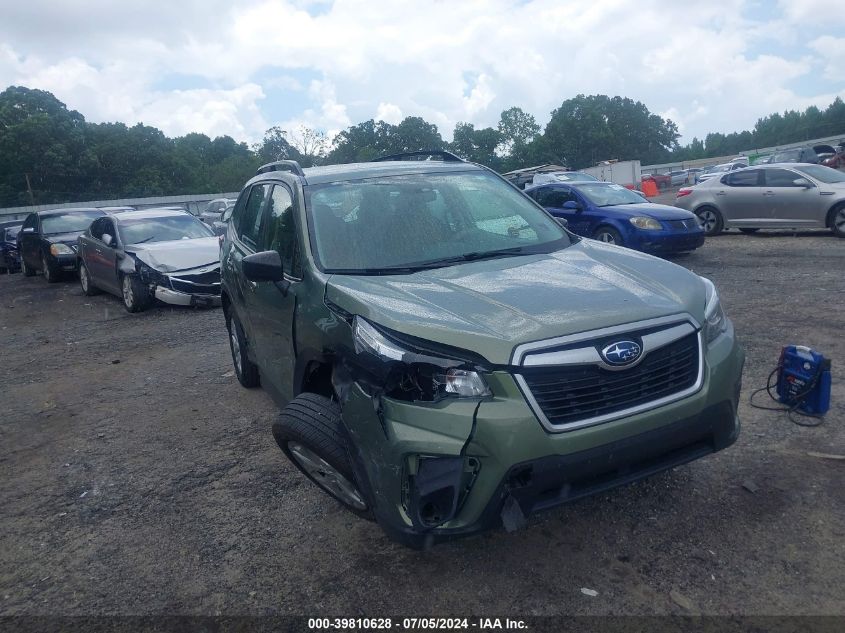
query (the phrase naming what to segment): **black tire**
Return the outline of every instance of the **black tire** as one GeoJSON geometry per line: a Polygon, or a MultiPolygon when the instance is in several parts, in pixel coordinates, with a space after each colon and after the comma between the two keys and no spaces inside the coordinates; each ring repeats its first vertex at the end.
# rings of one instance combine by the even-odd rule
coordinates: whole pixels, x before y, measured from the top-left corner
{"type": "Polygon", "coordinates": [[[243,387],[248,388],[255,388],[260,386],[260,376],[258,366],[249,359],[248,354],[248,342],[242,327],[236,316],[233,314],[227,318],[227,328],[229,332],[229,340],[235,373],[238,380],[243,387]]]}
{"type": "Polygon", "coordinates": [[[273,427],[273,434],[277,443],[288,458],[302,473],[353,514],[369,520],[374,519],[369,504],[361,486],[356,482],[350,462],[342,428],[341,411],[337,403],[326,397],[311,393],[303,393],[292,400],[281,412],[273,427]],[[308,451],[308,459],[319,458],[320,464],[303,459],[302,448],[308,451]]]}
{"type": "Polygon", "coordinates": [[[714,207],[706,206],[700,208],[695,211],[701,225],[704,230],[707,237],[720,234],[724,229],[724,221],[722,215],[719,210],[714,207]]]}
{"type": "Polygon", "coordinates": [[[21,256],[21,270],[22,274],[26,277],[33,277],[36,273],[27,266],[25,260],[23,256],[21,256]]]}
{"type": "Polygon", "coordinates": [[[50,263],[47,258],[46,254],[42,254],[42,273],[45,279],[49,283],[57,283],[60,279],[60,271],[56,270],[50,263]]]}
{"type": "Polygon", "coordinates": [[[760,230],[757,228],[740,228],[739,231],[745,234],[753,234],[758,232],[760,230]]]}
{"type": "Polygon", "coordinates": [[[80,285],[85,296],[93,296],[101,293],[100,289],[95,286],[92,281],[86,265],[83,261],[79,261],[79,273],[80,285]]]}
{"type": "Polygon", "coordinates": [[[828,224],[836,237],[845,238],[845,205],[840,204],[832,209],[830,211],[828,224]]]}
{"type": "Polygon", "coordinates": [[[606,243],[621,246],[625,246],[620,233],[614,228],[610,226],[604,225],[597,228],[593,235],[593,239],[606,243]]]}
{"type": "Polygon", "coordinates": [[[130,274],[122,276],[121,283],[122,295],[124,306],[129,313],[136,313],[145,310],[152,304],[152,297],[147,286],[135,275],[130,274]]]}

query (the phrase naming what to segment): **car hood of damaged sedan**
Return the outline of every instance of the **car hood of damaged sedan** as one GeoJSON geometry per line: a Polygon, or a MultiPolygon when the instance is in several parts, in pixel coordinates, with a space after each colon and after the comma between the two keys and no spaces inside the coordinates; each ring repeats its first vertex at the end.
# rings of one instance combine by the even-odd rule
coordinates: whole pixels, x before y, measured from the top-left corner
{"type": "Polygon", "coordinates": [[[125,250],[133,255],[139,260],[157,271],[165,273],[207,266],[219,265],[219,242],[217,236],[199,238],[127,245],[125,250]]]}
{"type": "Polygon", "coordinates": [[[558,252],[478,261],[402,275],[367,276],[334,274],[327,281],[326,298],[351,314],[358,314],[374,323],[404,334],[474,352],[495,364],[509,364],[514,347],[519,344],[671,315],[691,314],[700,324],[705,306],[705,286],[696,275],[675,264],[624,248],[584,240],[558,252]]]}

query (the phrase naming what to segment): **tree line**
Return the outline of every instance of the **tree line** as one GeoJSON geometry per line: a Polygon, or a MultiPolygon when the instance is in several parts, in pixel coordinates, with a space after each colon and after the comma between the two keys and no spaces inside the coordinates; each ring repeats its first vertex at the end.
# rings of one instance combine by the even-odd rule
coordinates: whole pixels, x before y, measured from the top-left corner
{"type": "Polygon", "coordinates": [[[838,97],[825,111],[812,107],[802,112],[789,111],[759,119],[753,130],[729,134],[713,133],[680,147],[677,124],[650,112],[643,103],[619,96],[581,95],[562,101],[543,130],[532,115],[515,106],[502,112],[497,126],[477,128],[470,122],[457,122],[451,143],[444,140],[436,126],[419,117],[407,117],[396,125],[371,119],[346,128],[330,140],[322,131],[306,128],[284,130],[277,126],[268,129],[261,141],[251,146],[225,135],[213,139],[197,132],[171,139],[158,129],[141,123],[131,126],[120,123],[91,123],[49,92],[14,85],[0,93],[0,207],[104,199],[238,191],[260,165],[274,160],[295,159],[305,167],[323,164],[367,161],[382,155],[425,149],[444,149],[502,172],[548,162],[582,168],[606,159],[640,159],[644,165],[726,155],[751,148],[769,146],[845,132],[845,103],[838,97]]]}

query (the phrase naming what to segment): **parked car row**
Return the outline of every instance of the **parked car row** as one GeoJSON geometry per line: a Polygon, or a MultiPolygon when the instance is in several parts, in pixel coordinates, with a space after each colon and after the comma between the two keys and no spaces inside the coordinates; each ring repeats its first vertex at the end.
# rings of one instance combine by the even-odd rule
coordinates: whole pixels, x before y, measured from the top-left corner
{"type": "Polygon", "coordinates": [[[707,235],[715,235],[728,228],[738,228],[747,234],[763,229],[784,229],[830,228],[837,237],[845,237],[845,173],[822,165],[794,163],[756,165],[714,176],[698,185],[679,189],[675,204],[696,214],[707,235]]]}
{"type": "Polygon", "coordinates": [[[184,210],[159,208],[136,211],[124,208],[71,208],[30,213],[16,235],[15,249],[20,255],[20,266],[24,276],[30,277],[40,272],[48,283],[55,283],[77,273],[84,294],[89,296],[104,290],[120,297],[129,313],[144,310],[156,300],[175,305],[206,306],[220,305],[219,239],[207,225],[184,210]]]}

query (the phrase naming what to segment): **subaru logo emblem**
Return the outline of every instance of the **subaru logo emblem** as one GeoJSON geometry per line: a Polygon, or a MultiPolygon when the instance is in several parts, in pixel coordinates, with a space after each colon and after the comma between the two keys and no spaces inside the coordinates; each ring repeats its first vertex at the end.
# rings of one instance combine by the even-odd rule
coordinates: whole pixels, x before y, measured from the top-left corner
{"type": "Polygon", "coordinates": [[[640,358],[642,351],[641,346],[636,342],[629,340],[625,340],[612,343],[601,350],[601,356],[609,365],[618,366],[622,366],[630,364],[640,358]]]}

